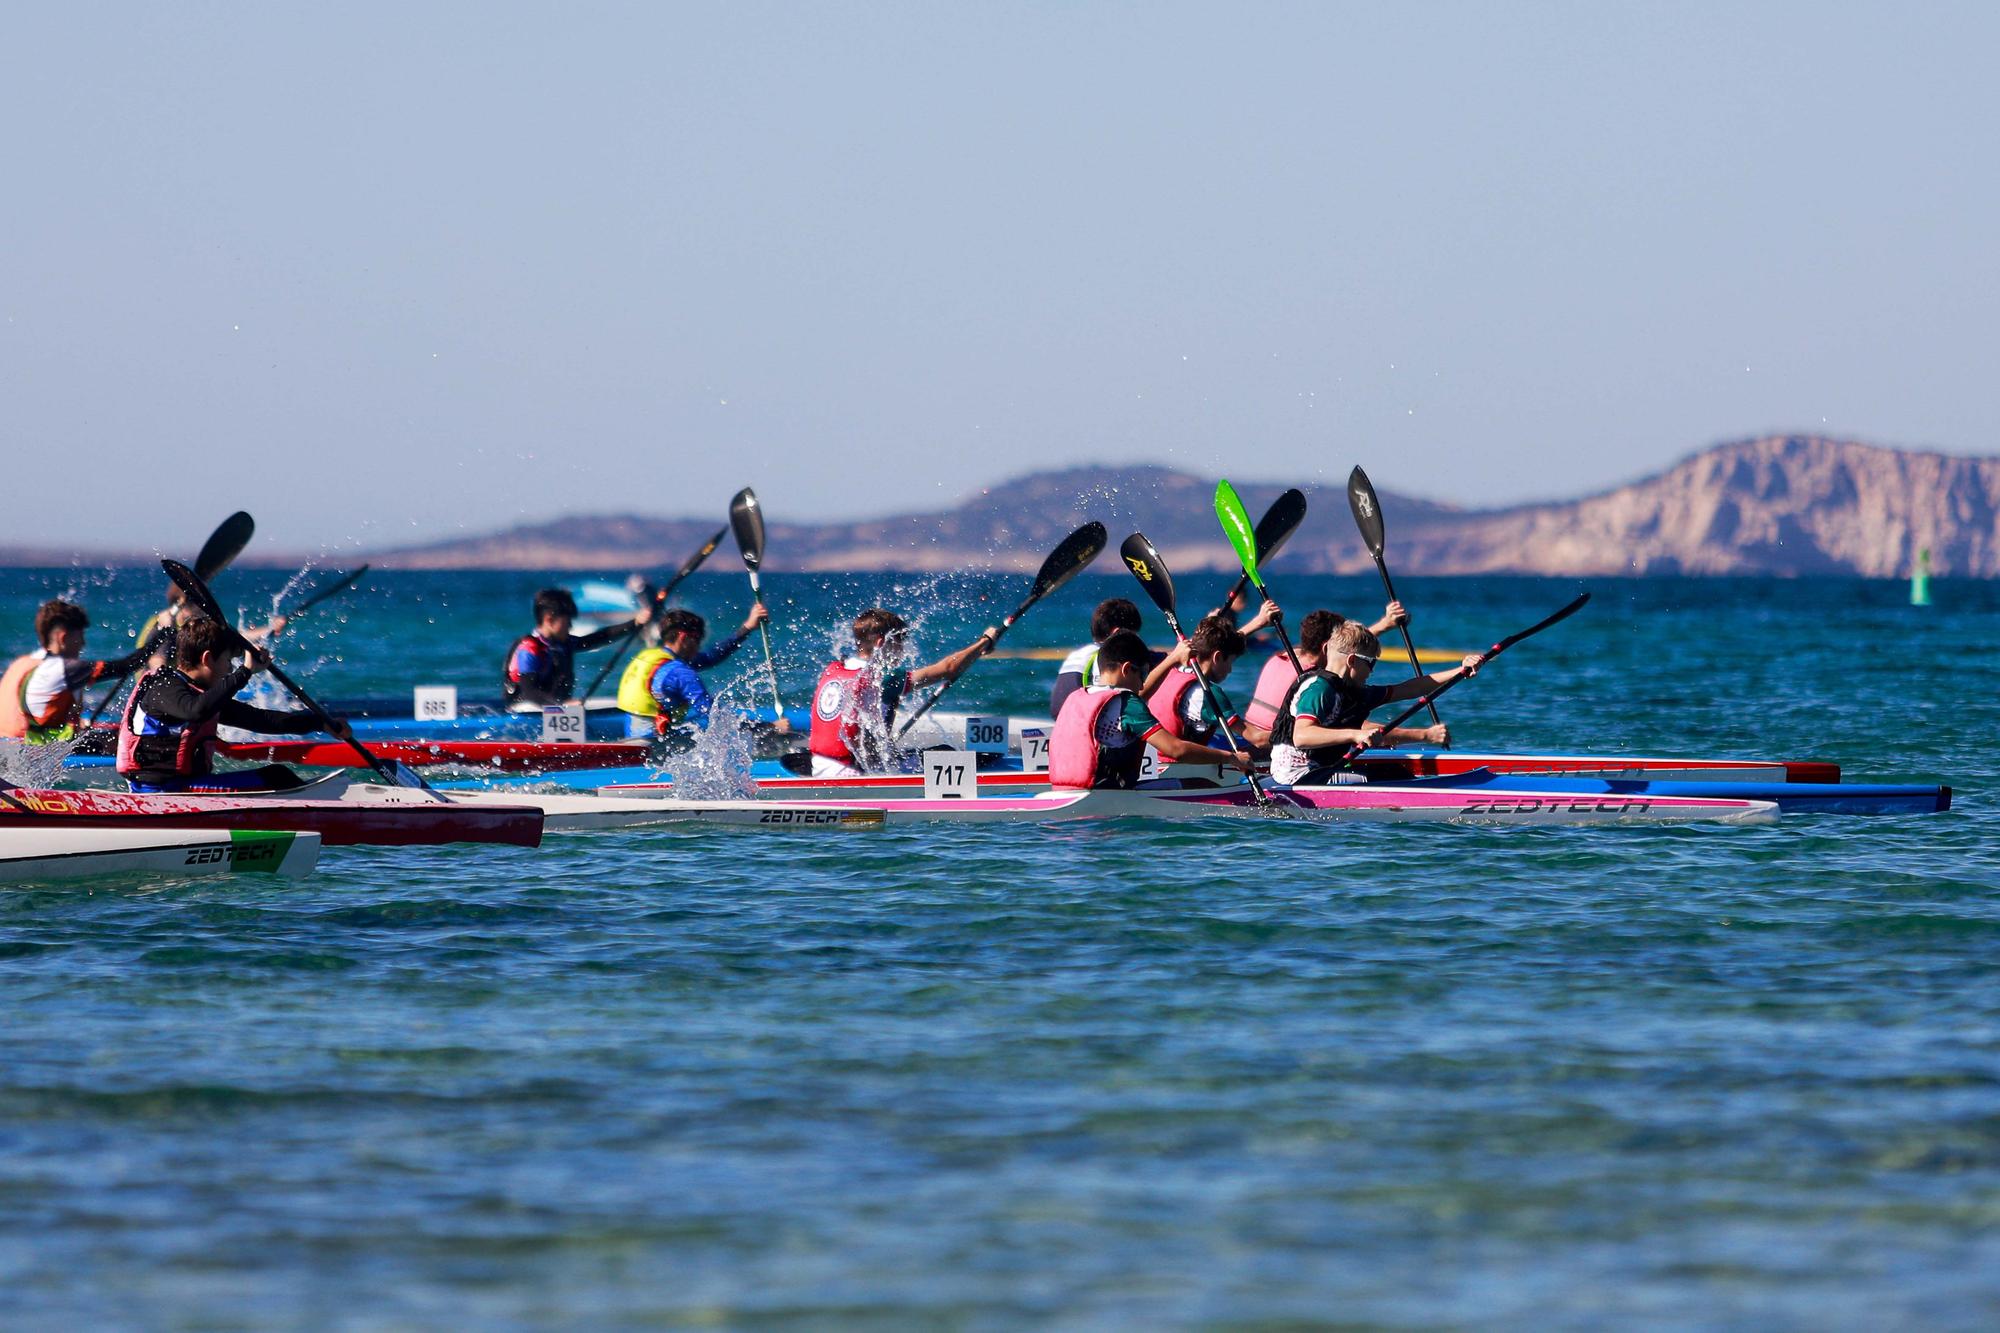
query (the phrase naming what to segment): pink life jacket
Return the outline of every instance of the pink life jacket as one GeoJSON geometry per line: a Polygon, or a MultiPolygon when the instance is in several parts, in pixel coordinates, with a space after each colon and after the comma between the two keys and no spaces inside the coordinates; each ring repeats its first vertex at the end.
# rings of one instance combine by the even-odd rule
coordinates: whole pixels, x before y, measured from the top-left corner
{"type": "Polygon", "coordinates": [[[1189,691],[1199,688],[1199,680],[1191,668],[1184,666],[1174,669],[1163,683],[1147,701],[1150,713],[1170,735],[1206,744],[1207,736],[1188,735],[1188,721],[1182,709],[1189,691]]]}
{"type": "Polygon", "coordinates": [[[1262,669],[1253,692],[1253,698],[1244,715],[1246,722],[1263,730],[1269,730],[1276,724],[1282,702],[1299,674],[1288,655],[1282,651],[1272,656],[1262,669]]]}
{"type": "Polygon", "coordinates": [[[1065,701],[1049,741],[1049,781],[1052,788],[1090,788],[1100,786],[1128,789],[1136,785],[1146,746],[1143,742],[1107,752],[1098,739],[1098,726],[1107,709],[1121,708],[1130,691],[1117,687],[1095,686],[1074,691],[1065,701]]]}
{"type": "Polygon", "coordinates": [[[142,738],[141,727],[146,728],[145,738],[178,735],[172,763],[175,773],[182,777],[203,777],[212,771],[212,754],[220,718],[218,714],[198,723],[176,724],[162,722],[144,714],[139,702],[153,677],[150,673],[135,686],[122,715],[115,761],[116,772],[130,777],[148,766],[139,759],[138,748],[142,738]]]}

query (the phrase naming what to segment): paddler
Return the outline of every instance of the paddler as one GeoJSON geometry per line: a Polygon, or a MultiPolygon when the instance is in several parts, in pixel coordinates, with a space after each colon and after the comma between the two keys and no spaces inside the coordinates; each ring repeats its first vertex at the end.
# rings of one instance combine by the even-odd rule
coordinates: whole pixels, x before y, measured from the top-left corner
{"type": "MultiPolygon", "coordinates": [[[[1286,653],[1280,650],[1264,663],[1253,690],[1251,702],[1245,710],[1245,718],[1250,725],[1267,730],[1275,724],[1281,702],[1300,673],[1286,653]]],[[[1307,671],[1315,670],[1324,662],[1326,645],[1335,629],[1346,622],[1346,617],[1333,611],[1321,609],[1308,613],[1301,623],[1297,649],[1300,667],[1307,671]]],[[[1368,628],[1378,636],[1390,629],[1408,623],[1408,615],[1400,601],[1390,601],[1381,620],[1368,628]]]]}
{"type": "Polygon", "coordinates": [[[1099,647],[1096,665],[1097,683],[1074,692],[1066,699],[1051,736],[1049,752],[1049,780],[1053,788],[1131,788],[1136,786],[1148,744],[1170,761],[1234,766],[1248,773],[1252,763],[1249,753],[1213,748],[1168,732],[1137,693],[1144,684],[1151,652],[1136,633],[1121,630],[1110,635],[1099,647]]]}
{"type": "MultiPolygon", "coordinates": [[[[702,647],[706,631],[705,619],[690,610],[676,609],[666,611],[645,629],[653,644],[637,654],[622,674],[617,695],[619,706],[628,715],[628,735],[663,737],[683,723],[702,730],[708,728],[713,700],[699,673],[719,665],[735,652],[749,634],[770,617],[767,606],[757,601],[737,631],[705,652],[702,647]]],[[[781,732],[789,729],[782,716],[775,727],[781,732]]]]}
{"type": "MultiPolygon", "coordinates": [[[[174,659],[174,635],[181,624],[199,612],[185,604],[185,594],[179,586],[170,582],[167,591],[168,605],[146,621],[138,632],[137,641],[139,649],[146,654],[147,670],[157,670],[174,659]]],[[[280,634],[289,621],[284,615],[277,615],[263,626],[240,625],[237,632],[252,644],[263,644],[280,634]]]]}
{"type": "Polygon", "coordinates": [[[851,627],[856,652],[825,667],[814,691],[809,742],[813,777],[861,776],[868,769],[884,768],[891,748],[888,731],[901,700],[911,687],[954,677],[991,648],[1000,635],[997,627],[987,627],[971,644],[935,662],[912,669],[900,665],[907,646],[907,621],[892,613],[877,607],[858,614],[851,627]]]}
{"type": "MultiPolygon", "coordinates": [[[[1059,717],[1065,700],[1076,690],[1098,683],[1096,669],[1101,646],[1112,634],[1122,631],[1138,633],[1141,626],[1140,610],[1130,599],[1115,597],[1101,602],[1093,613],[1091,624],[1091,642],[1074,650],[1063,660],[1051,690],[1050,716],[1059,717]]],[[[1281,614],[1275,602],[1265,601],[1257,616],[1242,630],[1247,636],[1276,621],[1281,614]]],[[[1149,666],[1157,666],[1166,655],[1154,652],[1149,666]]]]}
{"type": "MultiPolygon", "coordinates": [[[[187,792],[293,788],[303,784],[299,776],[281,764],[217,775],[212,766],[216,732],[220,724],[265,734],[305,734],[320,730],[316,715],[309,711],[277,711],[258,708],[234,698],[271,659],[263,648],[247,646],[245,665],[232,665],[237,634],[198,615],[181,624],[175,634],[175,663],[144,675],[128,701],[121,720],[116,765],[134,792],[187,792]]],[[[336,721],[332,735],[344,740],[351,735],[346,723],[336,721]]]]}
{"type": "Polygon", "coordinates": [[[533,605],[537,629],[518,640],[510,652],[504,675],[503,694],[509,703],[521,702],[545,706],[569,703],[575,688],[574,654],[613,643],[652,619],[653,609],[650,602],[643,603],[634,618],[577,637],[569,632],[578,612],[572,594],[560,588],[544,588],[536,594],[533,605]]]}
{"type": "MultiPolygon", "coordinates": [[[[1163,663],[1151,671],[1140,691],[1152,716],[1169,735],[1208,746],[1220,729],[1220,719],[1209,694],[1199,685],[1204,675],[1212,687],[1229,677],[1235,664],[1247,650],[1246,635],[1220,614],[1212,613],[1198,624],[1193,634],[1169,653],[1163,663]]],[[[1230,733],[1254,751],[1268,743],[1269,731],[1252,725],[1236,713],[1228,718],[1230,733]]]]}
{"type": "Polygon", "coordinates": [[[1453,680],[1475,674],[1484,655],[1468,654],[1460,665],[1444,672],[1415,676],[1391,686],[1376,686],[1366,683],[1381,654],[1380,641],[1371,629],[1349,620],[1336,627],[1325,645],[1325,662],[1296,679],[1283,699],[1271,737],[1271,776],[1276,782],[1293,783],[1308,779],[1309,771],[1337,760],[1353,745],[1410,744],[1449,745],[1448,725],[1390,730],[1368,720],[1368,713],[1385,703],[1419,697],[1453,680]]]}
{"type": "Polygon", "coordinates": [[[143,645],[116,661],[81,660],[90,621],[83,608],[59,598],[42,603],[34,619],[39,650],[14,660],[0,678],[0,735],[40,745],[74,738],[81,721],[79,692],[92,683],[132,672],[145,660],[148,649],[143,645]]]}

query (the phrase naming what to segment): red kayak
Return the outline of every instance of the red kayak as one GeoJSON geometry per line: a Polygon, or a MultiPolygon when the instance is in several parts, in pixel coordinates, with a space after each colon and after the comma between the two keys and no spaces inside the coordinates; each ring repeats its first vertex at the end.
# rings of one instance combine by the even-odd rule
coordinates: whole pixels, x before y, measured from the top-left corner
{"type": "Polygon", "coordinates": [[[132,793],[96,790],[63,790],[8,787],[0,790],[0,827],[219,828],[318,832],[324,845],[434,845],[456,842],[481,842],[533,847],[541,842],[544,812],[532,806],[448,804],[444,803],[372,804],[265,796],[252,797],[132,793]]]}
{"type": "MultiPolygon", "coordinates": [[[[488,768],[506,772],[535,773],[644,764],[649,750],[648,742],[560,742],[463,740],[369,739],[369,749],[382,760],[418,767],[452,764],[488,768]]],[[[220,743],[218,752],[232,759],[303,766],[346,767],[361,764],[352,747],[340,742],[307,740],[273,740],[220,743]]]]}

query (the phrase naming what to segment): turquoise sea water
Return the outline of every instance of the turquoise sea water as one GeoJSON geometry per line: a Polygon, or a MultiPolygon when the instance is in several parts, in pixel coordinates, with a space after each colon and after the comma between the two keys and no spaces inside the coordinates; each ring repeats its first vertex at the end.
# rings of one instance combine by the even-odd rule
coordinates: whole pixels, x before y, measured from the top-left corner
{"type": "MultiPolygon", "coordinates": [[[[1836,759],[1853,779],[1951,781],[1960,804],[1942,817],[1789,820],[1771,827],[1544,831],[1246,824],[879,830],[810,839],[732,830],[553,837],[543,849],[330,849],[308,881],[100,884],[0,896],[0,1285],[9,1324],[372,1327],[1011,1325],[1989,1327],[2000,1318],[2000,832],[1990,807],[2000,730],[2000,587],[1941,582],[1923,611],[1887,582],[1596,581],[1593,605],[1444,700],[1461,745],[1836,759]]],[[[383,574],[285,647],[287,665],[334,696],[446,683],[487,694],[536,576],[383,574]]],[[[787,699],[802,698],[844,615],[874,601],[921,613],[924,646],[943,651],[1013,606],[1021,580],[773,577],[787,699]]],[[[1422,645],[1475,648],[1556,608],[1579,586],[1562,580],[1405,580],[1422,645]]],[[[136,571],[0,573],[0,621],[24,647],[33,604],[68,587],[108,621],[141,613],[160,580],[136,571]]],[[[1085,578],[1024,621],[1014,645],[1079,642],[1090,604],[1130,581],[1085,578]]],[[[967,704],[1034,711],[1052,664],[987,662],[960,689],[967,704]]],[[[1365,579],[1279,579],[1291,604],[1374,612],[1381,596],[1365,579]]],[[[717,618],[740,612],[742,578],[699,577],[689,600],[717,618]]],[[[223,600],[266,610],[280,577],[232,570],[223,600]]],[[[1223,580],[1182,577],[1188,604],[1214,598],[1223,580]]]]}

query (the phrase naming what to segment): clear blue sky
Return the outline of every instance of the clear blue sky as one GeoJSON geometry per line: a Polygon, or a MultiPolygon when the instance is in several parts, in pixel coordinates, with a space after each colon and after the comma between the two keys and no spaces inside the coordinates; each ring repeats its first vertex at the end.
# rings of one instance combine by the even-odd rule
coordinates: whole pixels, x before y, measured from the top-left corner
{"type": "Polygon", "coordinates": [[[773,517],[855,516],[930,505],[1014,472],[1095,459],[1160,461],[1245,477],[1336,478],[1360,460],[1382,485],[1471,504],[1577,493],[1640,475],[1714,440],[1793,429],[1980,454],[1996,449],[1995,344],[2000,321],[2000,8],[1952,4],[1174,5],[422,5],[15,5],[0,50],[0,445],[15,493],[0,540],[187,547],[241,505],[279,547],[380,546],[588,509],[719,513],[735,488],[754,482],[773,517]]]}

